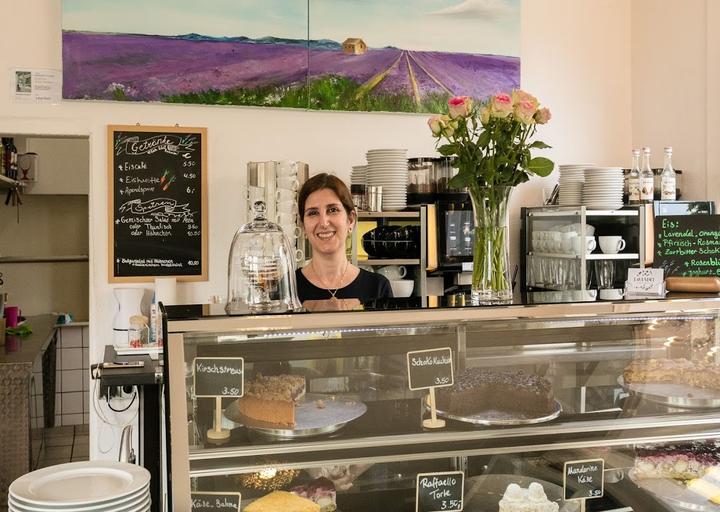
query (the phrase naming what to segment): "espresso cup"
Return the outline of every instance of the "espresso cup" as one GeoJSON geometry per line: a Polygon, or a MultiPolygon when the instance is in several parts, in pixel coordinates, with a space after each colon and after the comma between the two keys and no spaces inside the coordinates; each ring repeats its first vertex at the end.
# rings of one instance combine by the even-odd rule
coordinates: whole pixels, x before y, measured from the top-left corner
{"type": "Polygon", "coordinates": [[[625,248],[626,244],[625,240],[620,236],[599,236],[599,244],[602,252],[606,254],[615,254],[621,252],[625,248]]]}
{"type": "Polygon", "coordinates": [[[403,279],[407,274],[407,270],[405,266],[399,265],[390,265],[381,267],[376,270],[376,273],[380,274],[386,277],[390,281],[403,279]]]}
{"type": "Polygon", "coordinates": [[[573,238],[573,248],[576,255],[581,255],[583,250],[584,250],[586,254],[589,254],[596,249],[597,245],[596,241],[594,236],[586,236],[584,241],[580,236],[573,238]]]}

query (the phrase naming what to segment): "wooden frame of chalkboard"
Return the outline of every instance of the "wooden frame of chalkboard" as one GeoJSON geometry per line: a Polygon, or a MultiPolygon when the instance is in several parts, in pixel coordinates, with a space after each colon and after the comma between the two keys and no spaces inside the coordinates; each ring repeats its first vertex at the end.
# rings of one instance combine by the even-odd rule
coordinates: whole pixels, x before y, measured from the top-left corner
{"type": "Polygon", "coordinates": [[[199,127],[108,125],[107,133],[108,177],[108,279],[110,283],[151,282],[157,277],[176,277],[178,281],[208,281],[207,144],[207,129],[199,127]]]}

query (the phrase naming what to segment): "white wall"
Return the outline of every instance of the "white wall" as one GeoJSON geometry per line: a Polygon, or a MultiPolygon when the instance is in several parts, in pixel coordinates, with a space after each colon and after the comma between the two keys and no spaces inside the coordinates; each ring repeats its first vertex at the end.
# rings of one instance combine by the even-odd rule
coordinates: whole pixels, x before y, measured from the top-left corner
{"type": "MultiPolygon", "coordinates": [[[[86,135],[90,136],[90,312],[91,362],[99,360],[110,337],[114,305],[111,286],[107,284],[106,124],[129,124],[207,126],[209,135],[210,282],[180,286],[180,298],[189,301],[205,301],[214,294],[225,295],[227,250],[233,233],[243,219],[241,200],[247,161],[288,158],[308,161],[312,173],[330,169],[347,178],[351,165],[362,162],[365,150],[373,147],[406,146],[411,154],[432,154],[434,145],[425,125],[425,116],[301,111],[221,107],[63,101],[60,105],[23,105],[11,103],[7,79],[0,80],[0,132],[86,135]]],[[[630,0],[532,0],[523,3],[522,56],[522,84],[552,109],[554,120],[541,130],[542,139],[553,146],[550,156],[560,163],[580,160],[608,164],[626,164],[631,138],[630,0]]],[[[60,0],[30,0],[9,3],[3,10],[4,25],[0,37],[3,73],[12,67],[61,68],[60,0]]],[[[91,417],[91,455],[100,458],[99,443],[113,455],[118,446],[111,449],[113,434],[91,417]]],[[[529,183],[515,193],[513,220],[517,227],[518,205],[538,205],[541,199],[540,183],[529,183]]]]}

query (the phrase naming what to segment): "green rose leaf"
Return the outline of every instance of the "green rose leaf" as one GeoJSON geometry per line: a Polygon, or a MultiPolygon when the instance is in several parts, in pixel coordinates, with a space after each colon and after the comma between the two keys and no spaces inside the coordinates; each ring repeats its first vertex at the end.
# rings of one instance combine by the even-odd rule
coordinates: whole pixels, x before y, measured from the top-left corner
{"type": "Polygon", "coordinates": [[[452,188],[459,188],[461,189],[467,187],[471,184],[472,180],[472,176],[468,173],[459,173],[452,178],[449,182],[449,186],[452,188]]]}
{"type": "Polygon", "coordinates": [[[551,146],[550,146],[545,143],[541,141],[536,141],[529,145],[529,148],[538,149],[544,149],[551,148],[551,146]]]}
{"type": "Polygon", "coordinates": [[[439,153],[444,156],[450,156],[456,154],[457,150],[456,146],[453,144],[446,144],[437,148],[439,153]]]}
{"type": "Polygon", "coordinates": [[[527,170],[539,176],[543,177],[547,176],[553,171],[554,165],[552,161],[546,158],[542,157],[535,157],[530,160],[527,170]]]}

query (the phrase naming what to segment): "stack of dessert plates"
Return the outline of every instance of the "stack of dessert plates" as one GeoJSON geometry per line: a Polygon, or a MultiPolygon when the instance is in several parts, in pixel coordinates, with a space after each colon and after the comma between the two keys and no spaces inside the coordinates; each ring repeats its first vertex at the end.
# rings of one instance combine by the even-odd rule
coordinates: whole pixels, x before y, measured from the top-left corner
{"type": "Polygon", "coordinates": [[[559,182],[559,206],[573,206],[582,204],[582,194],[585,175],[584,173],[586,168],[593,164],[567,164],[559,166],[560,175],[559,182]]]}
{"type": "Polygon", "coordinates": [[[125,512],[146,512],[150,510],[151,499],[149,490],[150,474],[145,468],[131,464],[109,461],[87,461],[62,464],[41,469],[22,476],[9,485],[8,512],[98,512],[102,511],[125,512]]]}
{"type": "Polygon", "coordinates": [[[366,185],[367,181],[367,173],[368,165],[358,165],[352,166],[351,177],[351,185],[366,185]]]}
{"type": "Polygon", "coordinates": [[[367,151],[366,155],[368,163],[367,178],[367,186],[382,186],[382,210],[387,211],[396,211],[403,210],[407,205],[408,166],[406,149],[372,149],[367,151]]]}
{"type": "Polygon", "coordinates": [[[624,181],[622,168],[618,167],[590,167],[585,170],[585,178],[583,188],[583,203],[586,207],[604,210],[613,210],[622,208],[623,204],[623,193],[624,181]]]}

